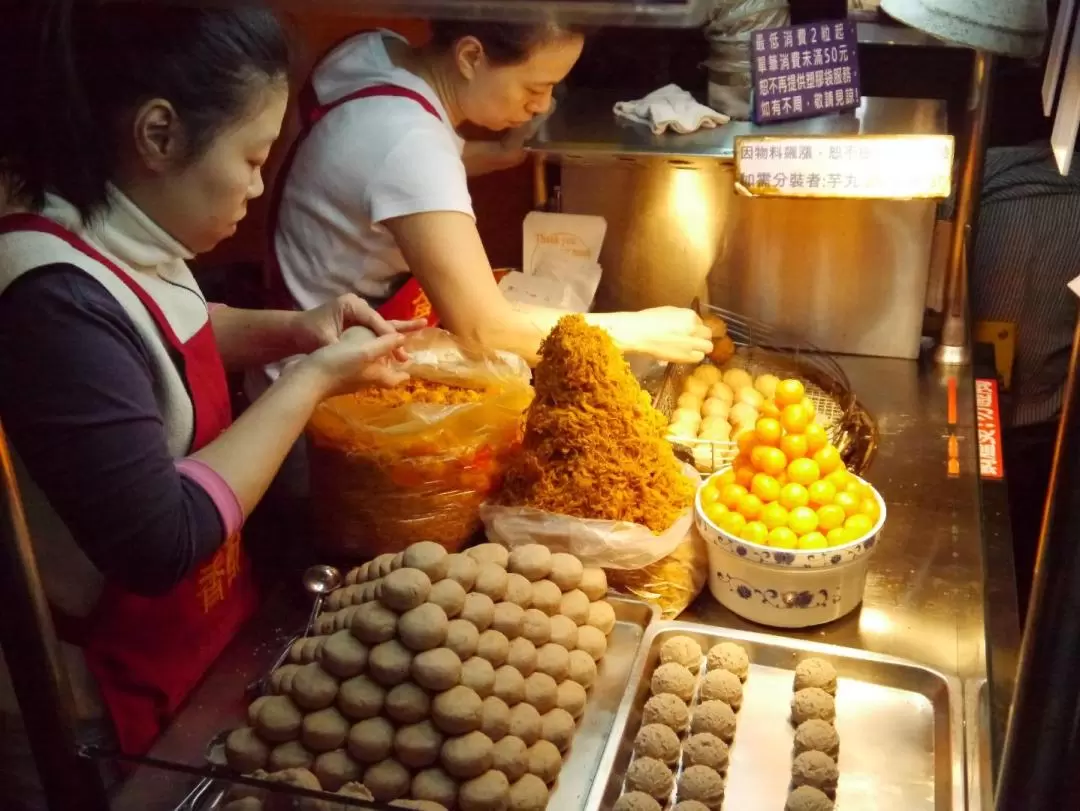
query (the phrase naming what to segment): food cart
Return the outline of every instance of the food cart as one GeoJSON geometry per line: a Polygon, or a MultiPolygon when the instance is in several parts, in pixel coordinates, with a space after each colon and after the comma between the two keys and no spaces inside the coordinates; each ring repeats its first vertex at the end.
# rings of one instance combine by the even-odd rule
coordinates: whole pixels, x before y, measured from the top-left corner
{"type": "MultiPolygon", "coordinates": [[[[923,695],[920,714],[928,723],[902,750],[879,751],[859,760],[863,802],[871,802],[891,758],[910,757],[930,770],[905,775],[898,790],[873,808],[986,808],[991,804],[1020,647],[1007,516],[999,484],[980,480],[975,377],[993,377],[993,371],[967,361],[964,248],[978,193],[991,57],[979,51],[973,60],[971,105],[958,150],[957,207],[944,271],[936,281],[931,270],[935,236],[934,190],[903,194],[832,194],[815,201],[772,194],[737,171],[740,149],[773,137],[830,137],[855,144],[929,136],[951,144],[944,103],[935,100],[864,98],[856,112],[761,127],[742,122],[690,136],[659,136],[614,124],[610,111],[617,96],[573,86],[535,140],[537,203],[573,213],[604,214],[612,225],[606,275],[599,299],[601,306],[633,308],[688,301],[696,295],[790,330],[834,354],[870,423],[859,461],[889,504],[885,540],[875,554],[860,609],[828,624],[795,631],[764,629],[721,607],[706,590],[679,619],[687,624],[656,630],[651,613],[633,602],[617,603],[619,654],[609,657],[594,696],[597,705],[575,740],[575,757],[564,766],[555,802],[578,808],[609,808],[608,778],[626,764],[607,739],[628,722],[622,695],[641,683],[640,646],[680,630],[741,641],[780,668],[802,653],[824,651],[844,658],[846,671],[923,695]],[[921,339],[926,287],[935,288],[948,325],[935,363],[921,339]],[[822,293],[796,311],[783,293],[800,284],[822,293]],[[815,257],[809,272],[792,259],[801,255],[815,257]],[[856,237],[840,235],[854,221],[856,237]],[[674,255],[681,273],[669,271],[674,255]],[[906,251],[881,251],[902,243],[906,251]]],[[[130,759],[80,738],[9,463],[5,455],[3,567],[10,608],[5,612],[4,645],[27,717],[32,718],[40,771],[66,809],[107,808],[93,758],[131,760],[137,768],[110,805],[113,809],[208,809],[215,782],[229,782],[228,773],[206,763],[207,746],[243,707],[245,693],[294,637],[309,608],[289,588],[241,633],[148,757],[130,759]]],[[[704,3],[593,4],[576,12],[603,23],[687,26],[701,23],[704,3]]],[[[380,4],[401,13],[529,15],[561,3],[416,2],[380,4]]],[[[1048,613],[1037,599],[1024,655],[1058,662],[1037,625],[1068,621],[1069,612],[1048,613]]],[[[868,23],[857,26],[859,45],[924,42],[911,30],[868,23]]],[[[1065,559],[1055,582],[1046,562],[1040,568],[1038,596],[1052,591],[1076,565],[1068,544],[1046,544],[1065,559]]],[[[1020,722],[1035,728],[1035,690],[1022,679],[1020,722]]],[[[1076,400],[1073,374],[1062,443],[1068,461],[1076,400]]],[[[1065,536],[1072,503],[1064,500],[1045,530],[1065,536]]],[[[1065,462],[1055,474],[1055,491],[1069,493],[1070,469],[1065,462]]],[[[867,700],[867,716],[886,705],[867,700]]]]}

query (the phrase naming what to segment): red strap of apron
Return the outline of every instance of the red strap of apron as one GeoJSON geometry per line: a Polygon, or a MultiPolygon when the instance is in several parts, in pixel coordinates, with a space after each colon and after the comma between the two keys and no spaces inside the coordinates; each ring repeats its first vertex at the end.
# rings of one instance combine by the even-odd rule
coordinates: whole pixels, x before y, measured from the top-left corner
{"type": "Polygon", "coordinates": [[[301,130],[283,162],[271,195],[268,223],[268,247],[265,284],[268,290],[271,305],[285,309],[296,309],[296,304],[286,286],[277,257],[275,239],[282,196],[297,150],[313,126],[333,110],[349,102],[368,98],[393,97],[410,99],[420,105],[429,114],[442,122],[442,117],[429,99],[416,91],[396,85],[380,84],[358,90],[325,105],[319,104],[312,84],[309,80],[301,90],[298,99],[298,104],[301,121],[301,130]]]}
{"type": "Polygon", "coordinates": [[[417,91],[396,85],[382,84],[367,87],[348,94],[332,102],[322,105],[312,103],[313,91],[309,83],[300,97],[301,111],[308,128],[313,126],[330,112],[348,102],[367,98],[390,97],[407,98],[417,103],[428,113],[441,121],[442,117],[430,100],[417,91]]]}
{"type": "Polygon", "coordinates": [[[41,215],[30,213],[18,213],[0,217],[0,235],[16,231],[30,231],[48,234],[62,240],[74,249],[100,263],[128,288],[148,310],[171,347],[178,350],[183,346],[157,302],[116,263],[71,231],[41,215]]]}

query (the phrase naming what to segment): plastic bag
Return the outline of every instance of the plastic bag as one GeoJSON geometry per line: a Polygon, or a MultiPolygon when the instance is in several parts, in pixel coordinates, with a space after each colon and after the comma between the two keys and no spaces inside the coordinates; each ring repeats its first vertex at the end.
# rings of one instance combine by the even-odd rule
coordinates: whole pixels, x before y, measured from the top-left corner
{"type": "MultiPolygon", "coordinates": [[[[578,518],[546,512],[530,508],[484,504],[480,511],[488,539],[510,548],[531,543],[540,543],[554,551],[568,552],[576,556],[586,565],[604,568],[607,572],[609,585],[616,590],[633,595],[658,607],[664,619],[673,619],[685,610],[705,585],[708,573],[708,555],[704,540],[694,531],[692,510],[688,510],[666,531],[658,535],[641,524],[578,518]]],[[[691,467],[685,465],[687,475],[699,482],[699,477],[691,467]]]]}
{"type": "Polygon", "coordinates": [[[710,45],[710,57],[704,64],[709,70],[708,101],[710,107],[740,120],[750,118],[751,74],[749,39],[753,31],[787,25],[790,19],[788,0],[722,0],[714,5],[705,28],[705,35],[710,45]]]}
{"type": "Polygon", "coordinates": [[[480,350],[464,345],[444,330],[426,329],[410,336],[406,345],[412,359],[404,366],[415,381],[397,389],[367,390],[326,400],[317,407],[307,427],[312,498],[319,550],[336,557],[361,558],[399,549],[419,540],[434,540],[455,551],[480,528],[479,506],[499,485],[507,463],[520,441],[523,413],[533,398],[528,366],[517,356],[480,350]]]}

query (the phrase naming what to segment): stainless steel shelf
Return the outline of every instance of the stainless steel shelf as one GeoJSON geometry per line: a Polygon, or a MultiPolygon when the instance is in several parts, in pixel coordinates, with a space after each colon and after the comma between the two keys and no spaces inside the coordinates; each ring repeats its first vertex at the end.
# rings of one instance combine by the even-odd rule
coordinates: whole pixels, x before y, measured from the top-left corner
{"type": "Polygon", "coordinates": [[[654,135],[647,127],[617,119],[612,111],[616,100],[633,98],[641,93],[581,89],[569,92],[527,147],[533,151],[562,157],[662,157],[678,159],[703,158],[733,160],[735,137],[750,135],[872,135],[946,134],[946,104],[939,100],[865,97],[857,111],[795,121],[758,126],[749,122],[733,121],[722,127],[683,135],[674,134],[654,135]]]}
{"type": "MultiPolygon", "coordinates": [[[[368,17],[380,15],[521,22],[549,19],[555,14],[560,22],[594,25],[637,26],[664,28],[689,28],[703,24],[712,5],[711,0],[272,0],[278,9],[308,12],[315,10],[368,17]]],[[[168,2],[185,2],[185,0],[164,0],[168,2]]]]}

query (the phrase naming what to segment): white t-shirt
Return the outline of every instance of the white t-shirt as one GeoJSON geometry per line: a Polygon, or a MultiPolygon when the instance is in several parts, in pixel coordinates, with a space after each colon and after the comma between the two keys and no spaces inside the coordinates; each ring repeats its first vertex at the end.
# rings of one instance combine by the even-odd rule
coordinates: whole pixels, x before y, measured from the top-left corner
{"type": "Polygon", "coordinates": [[[474,216],[462,156],[464,142],[449,123],[449,116],[433,89],[421,77],[394,65],[388,54],[385,40],[402,38],[386,31],[356,35],[332,51],[316,68],[311,80],[318,102],[325,105],[363,88],[381,84],[395,85],[422,94],[441,115],[438,119],[414,99],[402,97],[373,97],[343,103],[318,121],[298,148],[283,187],[274,241],[276,253],[287,288],[300,306],[309,310],[341,294],[355,292],[377,306],[390,297],[409,271],[399,248],[382,223],[387,219],[424,212],[455,211],[474,216]]]}

